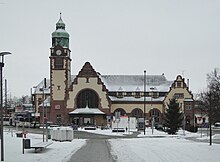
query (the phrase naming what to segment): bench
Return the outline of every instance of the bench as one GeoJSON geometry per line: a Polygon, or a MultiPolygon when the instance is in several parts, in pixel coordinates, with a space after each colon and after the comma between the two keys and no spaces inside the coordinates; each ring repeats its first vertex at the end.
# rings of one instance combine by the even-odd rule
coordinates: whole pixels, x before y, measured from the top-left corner
{"type": "Polygon", "coordinates": [[[115,128],[111,131],[114,132],[125,132],[125,129],[123,128],[115,128]]]}
{"type": "Polygon", "coordinates": [[[42,142],[34,144],[29,148],[34,148],[35,150],[36,153],[38,149],[39,150],[41,151],[53,143],[54,142],[42,142]]]}
{"type": "Polygon", "coordinates": [[[41,151],[53,143],[54,142],[49,141],[51,142],[41,142],[31,145],[30,140],[31,139],[23,139],[23,151],[24,153],[24,149],[33,149],[31,148],[35,149],[35,151],[36,153],[38,149],[39,150],[41,151]]]}
{"type": "Polygon", "coordinates": [[[85,127],[84,130],[96,130],[96,127],[85,127]]]}

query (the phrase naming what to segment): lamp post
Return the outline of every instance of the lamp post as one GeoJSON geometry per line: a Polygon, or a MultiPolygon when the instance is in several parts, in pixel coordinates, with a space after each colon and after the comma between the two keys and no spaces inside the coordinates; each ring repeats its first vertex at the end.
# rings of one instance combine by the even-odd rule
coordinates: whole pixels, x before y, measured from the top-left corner
{"type": "Polygon", "coordinates": [[[43,95],[42,99],[43,97],[42,103],[42,107],[43,115],[42,113],[43,119],[42,117],[43,121],[42,120],[43,124],[43,143],[44,141],[45,129],[44,131],[45,127],[45,124],[44,126],[45,122],[45,114],[44,110],[45,112],[44,108],[44,104],[45,96],[44,92],[45,86],[43,86],[43,95]]]}
{"type": "Polygon", "coordinates": [[[180,105],[182,109],[183,107],[183,135],[185,136],[186,123],[186,119],[185,108],[182,103],[180,105]]]}
{"type": "Polygon", "coordinates": [[[44,141],[45,131],[45,105],[44,104],[45,100],[45,96],[46,82],[46,78],[44,78],[43,83],[43,89],[42,87],[43,91],[43,95],[42,99],[43,98],[42,103],[42,107],[43,115],[42,113],[43,119],[43,143],[45,140],[44,141]]]}
{"type": "Polygon", "coordinates": [[[2,80],[2,72],[4,65],[4,55],[8,55],[12,53],[9,52],[0,52],[0,106],[1,112],[0,110],[1,114],[1,161],[4,161],[4,142],[3,127],[3,95],[2,80]]]}
{"type": "Polygon", "coordinates": [[[145,133],[146,126],[145,122],[146,118],[146,104],[145,106],[146,98],[146,70],[144,70],[144,136],[146,132],[145,133]]]}
{"type": "Polygon", "coordinates": [[[152,135],[154,131],[154,113],[152,107],[152,102],[153,94],[153,90],[156,88],[152,87],[150,88],[151,92],[151,121],[152,135]]]}
{"type": "Polygon", "coordinates": [[[45,96],[46,82],[46,78],[44,78],[43,83],[43,85],[41,89],[40,87],[40,91],[42,91],[42,119],[39,120],[42,121],[43,129],[43,143],[45,140],[44,141],[45,131],[45,109],[44,111],[45,107],[44,103],[45,101],[45,96]]]}
{"type": "Polygon", "coordinates": [[[36,107],[36,100],[35,102],[36,99],[35,94],[37,86],[33,86],[35,87],[31,88],[32,90],[34,88],[34,92],[33,94],[31,89],[31,94],[32,102],[34,110],[34,129],[36,127],[37,119],[36,120],[37,117],[36,112],[37,114],[36,107]]]}

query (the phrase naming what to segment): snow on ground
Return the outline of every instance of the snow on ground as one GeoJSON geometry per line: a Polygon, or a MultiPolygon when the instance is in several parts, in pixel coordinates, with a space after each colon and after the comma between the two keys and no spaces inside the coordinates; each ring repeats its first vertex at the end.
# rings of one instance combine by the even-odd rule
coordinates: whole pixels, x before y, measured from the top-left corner
{"type": "Polygon", "coordinates": [[[220,145],[216,144],[217,145],[210,146],[206,143],[195,142],[179,138],[172,138],[166,137],[164,138],[147,138],[125,139],[118,139],[110,140],[112,147],[112,154],[117,156],[117,162],[125,162],[123,161],[130,162],[167,162],[171,161],[180,162],[209,162],[207,161],[216,162],[220,162],[220,145]]]}
{"type": "MultiPolygon", "coordinates": [[[[165,132],[154,130],[152,135],[152,129],[148,128],[145,133],[145,136],[143,132],[138,136],[142,138],[122,139],[111,139],[109,140],[112,147],[112,153],[116,158],[118,162],[147,162],[166,162],[170,161],[187,162],[206,162],[210,161],[215,162],[220,162],[220,144],[214,144],[210,147],[208,143],[189,141],[184,138],[190,137],[194,137],[198,139],[200,138],[200,133],[192,133],[185,131],[180,130],[176,135],[169,135],[165,132]]],[[[213,138],[220,139],[220,135],[214,135],[213,138]]]]}
{"type": "MultiPolygon", "coordinates": [[[[205,134],[200,135],[202,134],[199,135],[201,136],[197,137],[197,139],[202,140],[209,140],[211,138],[205,134]]],[[[220,134],[216,134],[212,136],[212,139],[216,140],[214,139],[220,139],[220,134]]]]}
{"type": "Polygon", "coordinates": [[[137,136],[140,137],[147,137],[152,136],[153,137],[157,136],[158,137],[167,136],[167,133],[162,131],[159,131],[155,129],[153,129],[153,132],[151,128],[146,128],[145,131],[145,136],[143,131],[137,136]]]}
{"type": "MultiPolygon", "coordinates": [[[[188,137],[201,138],[201,141],[205,138],[209,138],[205,134],[201,137],[201,133],[192,133],[185,131],[180,130],[177,135],[168,135],[167,133],[160,131],[154,129],[153,134],[151,129],[147,127],[145,136],[143,132],[138,136],[140,138],[129,138],[111,139],[109,140],[112,147],[112,153],[115,158],[119,162],[149,162],[153,161],[160,162],[174,161],[185,162],[205,162],[209,161],[216,162],[220,161],[220,144],[214,144],[210,147],[208,143],[189,141],[189,140],[184,139],[188,137]]],[[[23,155],[22,152],[22,138],[15,137],[15,133],[13,133],[13,138],[10,132],[4,132],[5,156],[5,162],[47,162],[51,161],[56,162],[65,162],[80,148],[87,142],[83,139],[75,139],[71,142],[56,142],[54,140],[52,145],[51,145],[45,150],[41,152],[35,153],[33,148],[32,150],[27,149],[23,155]]],[[[111,130],[102,130],[99,129],[95,130],[83,130],[85,131],[93,133],[109,135],[124,135],[124,133],[112,133],[111,130]]],[[[42,141],[42,135],[36,134],[28,134],[27,137],[31,139],[31,143],[36,143],[42,141]]],[[[212,139],[220,139],[220,135],[214,135],[212,139]]]]}
{"type": "MultiPolygon", "coordinates": [[[[165,132],[154,129],[152,134],[152,128],[146,128],[145,136],[143,131],[137,136],[140,138],[116,139],[111,139],[109,140],[112,147],[112,155],[116,158],[117,162],[156,162],[166,162],[170,161],[187,162],[206,162],[210,161],[215,162],[220,162],[220,144],[214,144],[210,147],[208,143],[189,141],[184,138],[193,137],[202,141],[209,138],[206,134],[203,134],[203,138],[201,138],[201,132],[196,133],[192,133],[187,131],[180,130],[176,135],[169,135],[165,132]]],[[[85,131],[98,134],[113,135],[124,135],[130,133],[112,133],[111,130],[99,130],[101,129],[93,130],[86,130],[82,129],[82,131],[85,131]]],[[[220,139],[220,135],[214,135],[212,139],[220,139]]]]}
{"type": "MultiPolygon", "coordinates": [[[[71,156],[75,152],[83,146],[86,142],[86,140],[82,139],[75,139],[71,142],[59,142],[53,141],[53,144],[49,146],[44,150],[36,153],[35,154],[34,149],[25,149],[25,151],[23,155],[22,152],[22,138],[17,138],[13,132],[13,138],[11,132],[5,132],[4,135],[4,146],[5,157],[4,155],[5,162],[47,162],[51,161],[56,162],[66,162],[71,156]]],[[[42,141],[42,135],[36,134],[27,134],[27,138],[31,139],[31,143],[37,143],[42,141]]]]}

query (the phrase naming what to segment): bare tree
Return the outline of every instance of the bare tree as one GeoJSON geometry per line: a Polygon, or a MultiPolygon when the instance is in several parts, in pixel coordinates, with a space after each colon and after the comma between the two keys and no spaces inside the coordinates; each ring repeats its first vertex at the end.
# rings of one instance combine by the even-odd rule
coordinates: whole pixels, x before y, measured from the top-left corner
{"type": "Polygon", "coordinates": [[[208,88],[207,92],[205,93],[207,101],[209,101],[209,103],[208,103],[210,107],[209,108],[209,115],[214,123],[218,121],[220,121],[220,70],[216,68],[211,73],[207,74],[208,88]]]}
{"type": "Polygon", "coordinates": [[[201,107],[207,110],[209,118],[210,136],[210,146],[212,143],[211,135],[212,137],[211,125],[218,121],[220,121],[220,70],[216,68],[211,72],[212,73],[207,74],[207,84],[208,82],[207,90],[201,93],[200,96],[200,107],[201,107]]]}
{"type": "Polygon", "coordinates": [[[208,85],[207,86],[207,90],[200,93],[199,97],[200,103],[199,101],[200,107],[202,107],[208,110],[208,114],[212,121],[212,124],[218,121],[220,121],[220,70],[216,68],[211,73],[207,74],[207,81],[208,85]]]}

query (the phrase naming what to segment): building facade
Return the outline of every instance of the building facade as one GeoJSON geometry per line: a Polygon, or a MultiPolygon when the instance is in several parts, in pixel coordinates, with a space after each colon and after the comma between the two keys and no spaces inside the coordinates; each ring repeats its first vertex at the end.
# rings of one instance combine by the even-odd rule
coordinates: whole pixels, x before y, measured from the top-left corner
{"type": "Polygon", "coordinates": [[[185,115],[185,121],[187,125],[194,125],[194,103],[193,96],[183,77],[179,75],[172,81],[167,80],[164,74],[160,75],[102,75],[94,69],[90,62],[86,62],[78,73],[77,75],[71,75],[71,51],[69,48],[69,35],[65,30],[65,25],[60,16],[60,18],[56,25],[56,30],[52,34],[52,46],[50,49],[50,79],[44,80],[36,86],[34,94],[33,93],[36,112],[41,113],[40,118],[43,119],[43,116],[55,124],[67,125],[71,124],[82,125],[89,125],[98,126],[105,125],[111,122],[115,113],[120,111],[120,115],[125,116],[136,117],[137,119],[145,117],[150,123],[153,118],[156,124],[163,124],[164,114],[170,99],[175,97],[179,103],[180,109],[185,115]]]}

